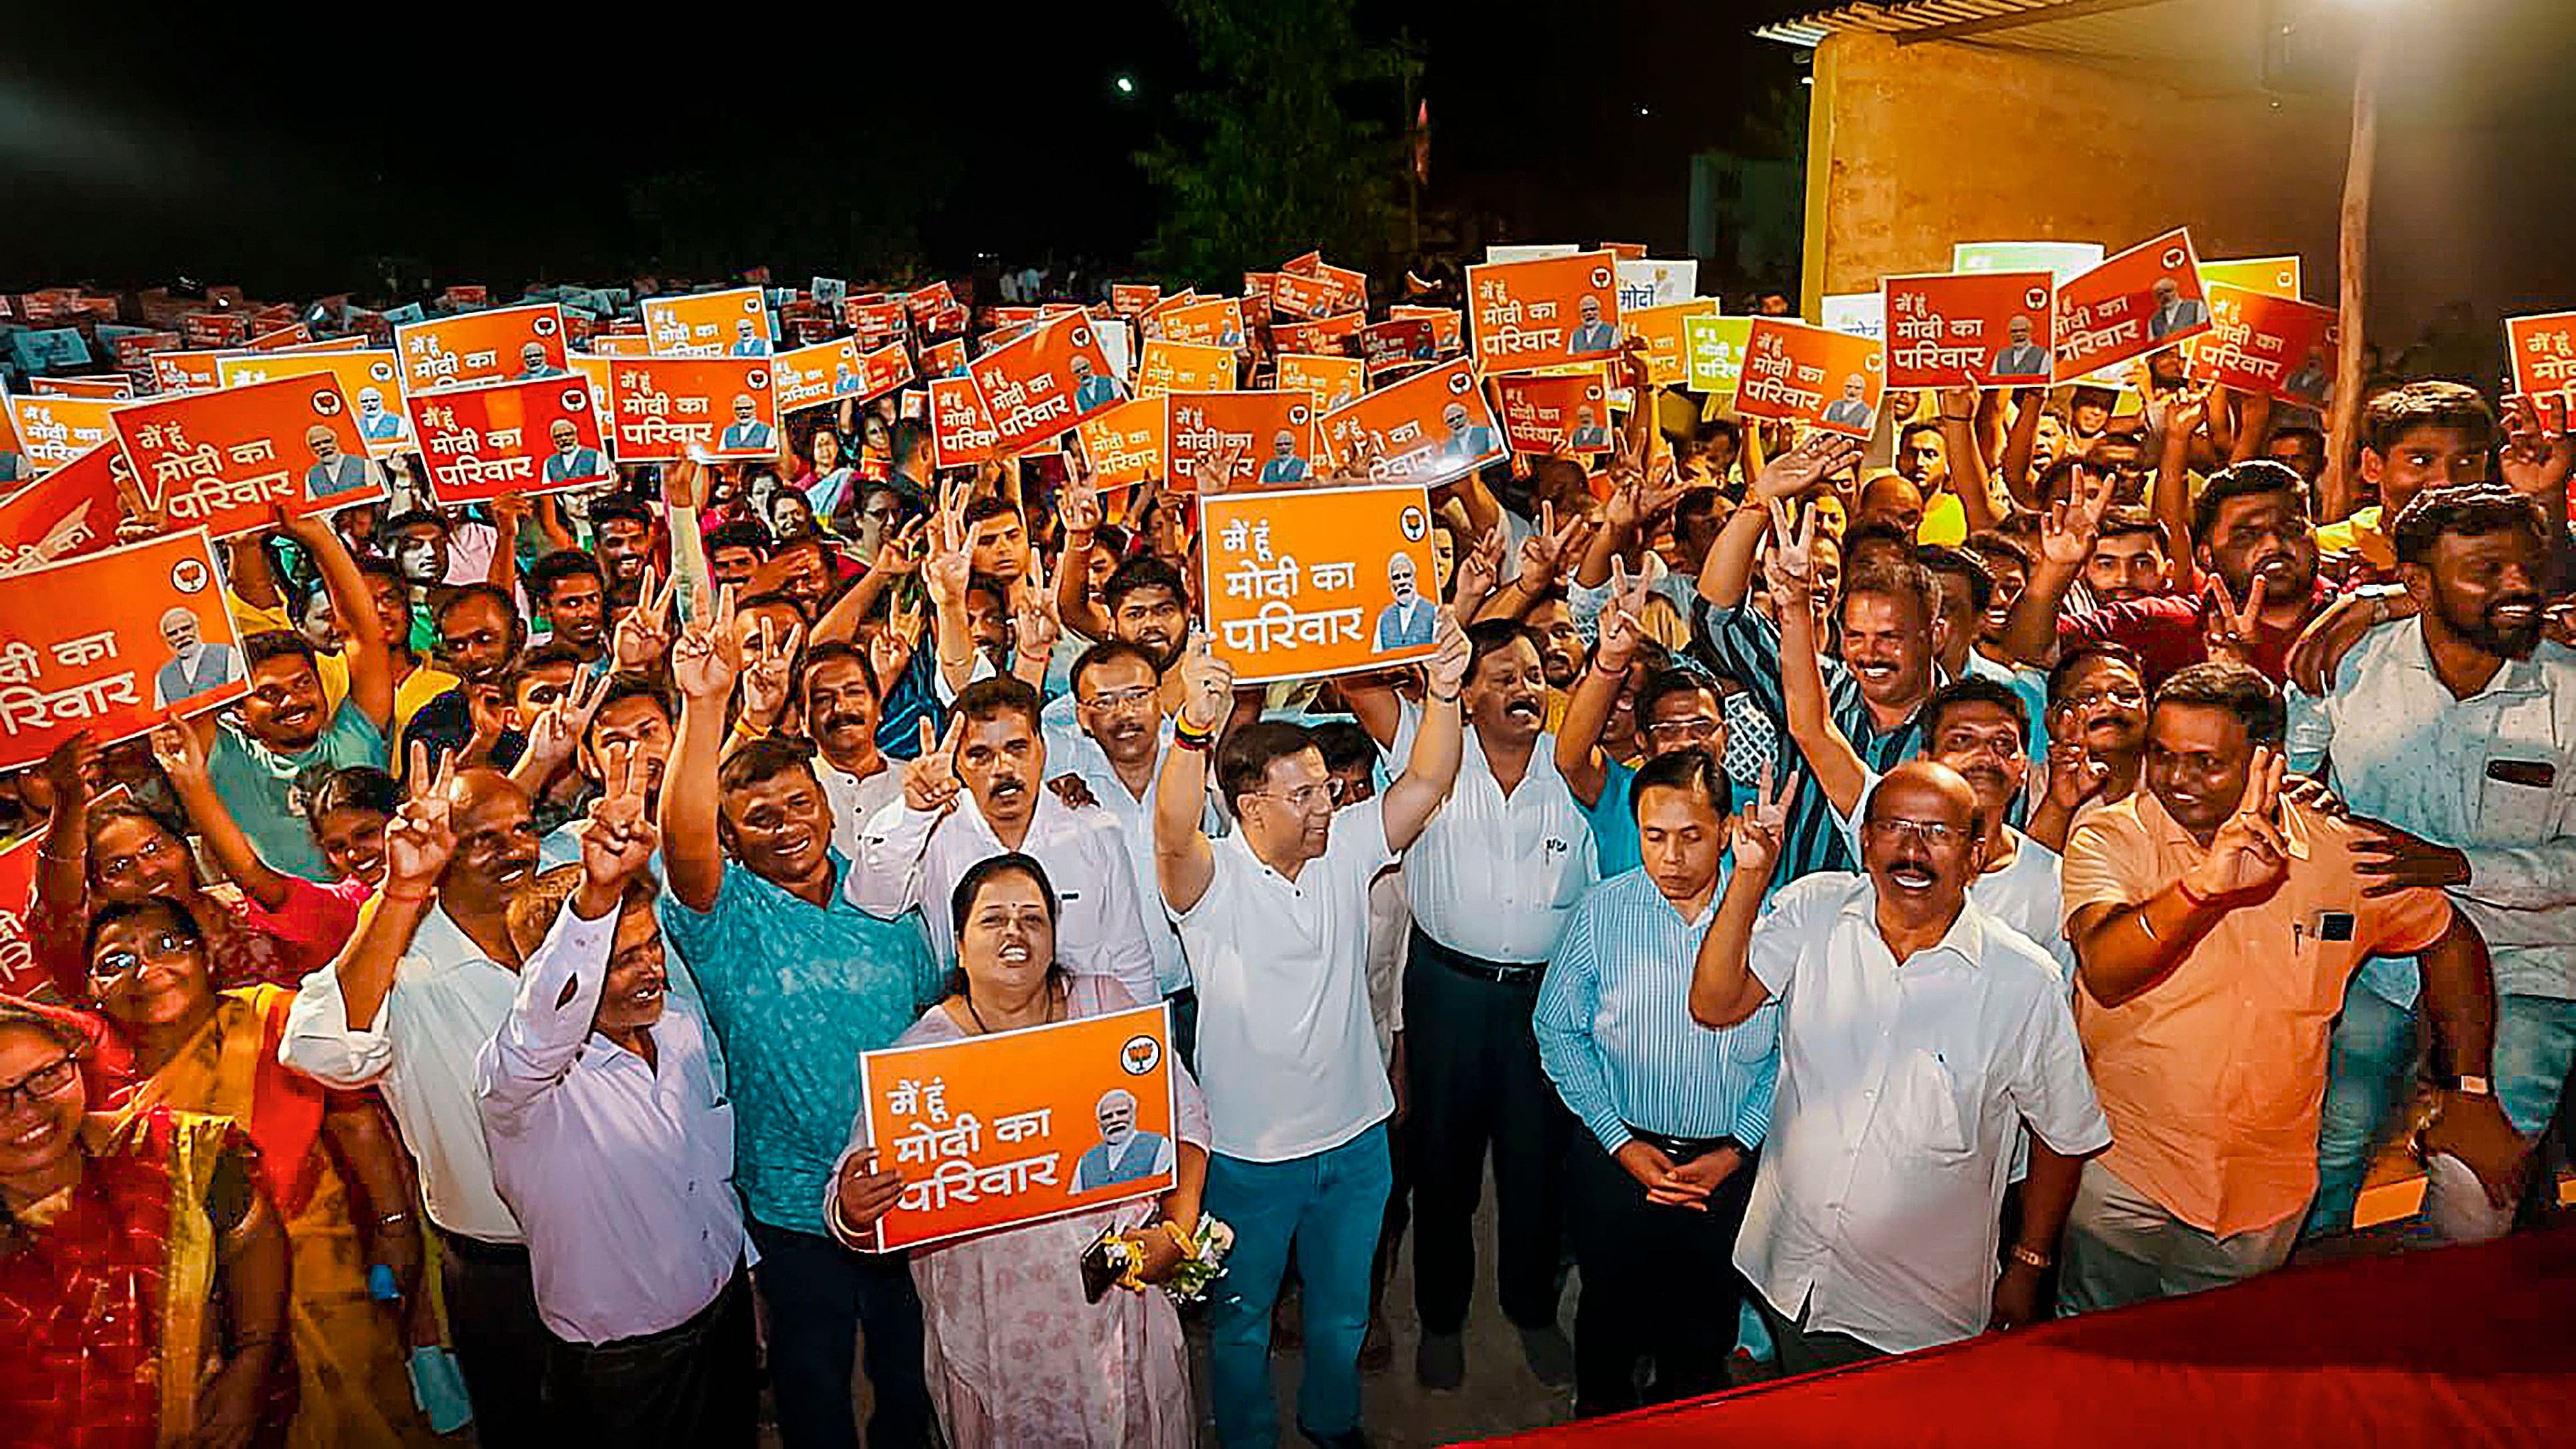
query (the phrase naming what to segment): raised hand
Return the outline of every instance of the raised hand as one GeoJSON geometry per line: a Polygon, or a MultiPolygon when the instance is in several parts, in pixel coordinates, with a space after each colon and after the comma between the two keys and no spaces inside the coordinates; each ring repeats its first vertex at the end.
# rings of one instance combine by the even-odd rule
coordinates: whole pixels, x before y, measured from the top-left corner
{"type": "Polygon", "coordinates": [[[206,754],[194,731],[172,710],[149,733],[149,747],[156,763],[176,787],[204,787],[210,784],[206,754]]]}
{"type": "Polygon", "coordinates": [[[2079,739],[2051,743],[2047,756],[2047,794],[2053,802],[2070,811],[2099,794],[2105,787],[2109,773],[2109,766],[2096,758],[2079,739]]]}
{"type": "Polygon", "coordinates": [[[2372,879],[2362,894],[2375,898],[2414,888],[2450,888],[2468,884],[2472,871],[2466,855],[2457,848],[2439,845],[2379,820],[2357,819],[2353,822],[2365,832],[2352,843],[2355,874],[2372,879]]]}
{"type": "Polygon", "coordinates": [[[1233,697],[1233,670],[1229,663],[1215,655],[1205,636],[1193,640],[1181,662],[1183,695],[1179,710],[1180,718],[1194,730],[1211,731],[1219,727],[1231,712],[1233,697]]]}
{"type": "Polygon", "coordinates": [[[2507,439],[2498,454],[2498,474],[2516,493],[2545,500],[2554,518],[2562,507],[2571,467],[2576,467],[2576,435],[2571,435],[2567,394],[2534,397],[2517,394],[2507,399],[2507,439]]]}
{"type": "Polygon", "coordinates": [[[907,576],[917,571],[922,560],[921,538],[928,524],[928,519],[917,517],[902,524],[881,541],[869,566],[871,572],[891,577],[907,576]]]}
{"type": "Polygon", "coordinates": [[[672,607],[679,581],[677,573],[656,593],[654,567],[648,563],[642,576],[637,603],[619,618],[612,636],[613,665],[619,671],[650,671],[670,656],[673,645],[671,630],[672,607]]]}
{"type": "Polygon", "coordinates": [[[686,700],[720,704],[729,694],[743,666],[732,585],[721,588],[713,616],[691,622],[671,648],[672,680],[686,700]]]}
{"type": "Polygon", "coordinates": [[[1729,838],[1737,874],[1750,872],[1755,879],[1767,880],[1783,852],[1788,813],[1789,780],[1783,778],[1775,784],[1773,764],[1764,763],[1759,790],[1734,820],[1729,838]]]}
{"type": "Polygon", "coordinates": [[[84,728],[55,746],[38,769],[21,777],[21,787],[27,795],[29,804],[50,814],[59,809],[85,810],[92,794],[91,783],[99,776],[97,751],[93,733],[84,728]]]}
{"type": "Polygon", "coordinates": [[[1584,520],[1578,515],[1569,515],[1560,526],[1552,503],[1542,502],[1538,529],[1523,542],[1519,561],[1518,583],[1525,593],[1538,593],[1550,587],[1560,577],[1565,559],[1583,530],[1584,520]]]}
{"type": "Polygon", "coordinates": [[[2212,659],[2251,664],[2257,628],[2266,597],[2267,583],[2263,575],[2257,574],[2251,579],[2244,604],[2240,607],[2228,601],[2222,592],[2215,608],[2204,608],[2203,629],[2206,650],[2212,659]]]}
{"type": "Polygon", "coordinates": [[[2219,827],[2203,860],[2185,871],[2182,880],[2188,894],[2232,908],[2266,896],[2288,873],[2288,848],[2280,830],[2278,806],[2286,768],[2284,759],[2268,748],[2256,747],[2238,809],[2219,827]]]}
{"type": "Polygon", "coordinates": [[[1507,528],[1499,521],[1486,534],[1472,542],[1454,562],[1452,596],[1470,610],[1492,595],[1500,585],[1502,564],[1507,550],[1507,528]]]}
{"type": "Polygon", "coordinates": [[[1865,440],[1817,431],[1769,457],[1753,482],[1754,495],[1765,500],[1791,498],[1811,491],[1857,463],[1866,449],[1865,440]]]}
{"type": "Polygon", "coordinates": [[[966,533],[957,513],[943,504],[938,516],[929,551],[921,565],[922,580],[934,603],[940,608],[962,610],[972,571],[971,553],[965,542],[966,533]]]}
{"type": "Polygon", "coordinates": [[[1772,520],[1772,546],[1765,567],[1775,605],[1788,601],[1806,601],[1812,597],[1814,578],[1814,550],[1817,537],[1819,509],[1799,507],[1794,517],[1788,504],[1774,497],[1765,501],[1772,520]]]}
{"type": "Polygon", "coordinates": [[[581,737],[605,699],[613,676],[604,672],[579,679],[526,726],[527,745],[523,761],[534,761],[539,769],[549,772],[572,755],[581,737]]]}
{"type": "Polygon", "coordinates": [[[1599,618],[1595,663],[1606,672],[1623,672],[1633,660],[1636,649],[1645,636],[1642,619],[1651,588],[1643,572],[1632,578],[1627,572],[1623,558],[1614,556],[1611,564],[1610,595],[1599,618]]]}
{"type": "Polygon", "coordinates": [[[386,895],[422,897],[434,889],[456,848],[450,792],[457,771],[454,752],[443,755],[433,776],[426,745],[415,740],[410,746],[407,797],[385,831],[386,895]]]}
{"type": "Polygon", "coordinates": [[[2081,494],[2055,504],[2041,519],[2040,542],[2042,558],[2049,563],[2080,570],[2090,558],[2111,501],[2111,489],[2104,488],[2088,497],[2081,494]]]}
{"type": "Polygon", "coordinates": [[[1032,559],[1029,573],[1014,590],[1012,601],[1012,634],[1015,659],[1044,661],[1051,656],[1061,633],[1054,590],[1049,585],[1042,562],[1032,559]]]}
{"type": "Polygon", "coordinates": [[[1428,667],[1430,693],[1437,697],[1454,699],[1462,687],[1472,656],[1471,644],[1453,609],[1443,605],[1436,614],[1433,642],[1436,651],[1428,667]]]}
{"type": "Polygon", "coordinates": [[[952,807],[963,785],[954,771],[954,752],[962,734],[963,716],[952,714],[944,737],[935,738],[930,719],[925,715],[919,722],[919,753],[903,766],[902,791],[907,808],[924,813],[941,813],[952,807]]]}
{"type": "Polygon", "coordinates": [[[620,888],[626,880],[647,869],[661,836],[644,801],[647,768],[637,744],[629,742],[611,746],[602,761],[603,792],[591,805],[579,833],[585,878],[604,888],[620,888]]]}
{"type": "Polygon", "coordinates": [[[781,632],[767,616],[755,618],[751,636],[747,643],[741,677],[745,714],[759,721],[776,722],[783,714],[787,705],[796,660],[804,639],[804,627],[801,620],[788,625],[781,632]]]}
{"type": "Polygon", "coordinates": [[[1098,493],[1087,467],[1072,469],[1067,482],[1059,493],[1057,502],[1059,518],[1069,544],[1077,539],[1087,543],[1101,525],[1103,514],[1098,493]]]}

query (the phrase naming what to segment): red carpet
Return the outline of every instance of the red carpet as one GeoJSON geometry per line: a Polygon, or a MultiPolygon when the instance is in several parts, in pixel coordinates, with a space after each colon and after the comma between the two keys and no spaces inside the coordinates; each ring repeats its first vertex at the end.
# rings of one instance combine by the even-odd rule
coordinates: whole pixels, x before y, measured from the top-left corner
{"type": "Polygon", "coordinates": [[[1767,1449],[1851,1444],[1973,1444],[1983,1449],[2140,1444],[2172,1449],[2220,1444],[2387,1449],[2417,1445],[2576,1445],[2576,1226],[2477,1245],[2287,1270],[2233,1288],[1946,1346],[1857,1368],[1778,1381],[1681,1404],[1515,1436],[1506,1443],[1640,1446],[1739,1443],[1767,1449]]]}

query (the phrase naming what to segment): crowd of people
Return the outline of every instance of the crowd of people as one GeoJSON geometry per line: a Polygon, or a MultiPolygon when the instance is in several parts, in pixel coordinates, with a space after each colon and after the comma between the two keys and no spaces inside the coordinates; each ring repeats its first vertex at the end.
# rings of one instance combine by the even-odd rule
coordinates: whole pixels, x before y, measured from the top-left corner
{"type": "Polygon", "coordinates": [[[2436,379],[2373,378],[2353,456],[2270,400],[2200,385],[2160,353],[2129,389],[1967,390],[1896,399],[1879,445],[1750,421],[1620,364],[1631,406],[1604,454],[1520,456],[1434,485],[1434,658],[1396,673],[1240,686],[1205,632],[1193,500],[1176,479],[1108,492],[1068,453],[942,471],[896,396],[791,415],[775,463],[625,467],[610,486],[442,510],[397,459],[394,496],[228,542],[225,579],[251,686],[239,705],[117,742],[78,737],[0,791],[40,850],[25,956],[0,990],[0,1419],[40,1444],[431,1444],[469,1418],[480,1442],[752,1443],[767,1399],[785,1445],[1163,1444],[1277,1442],[1273,1329],[1303,1344],[1293,1428],[1319,1445],[1363,1444],[1362,1374],[1384,1370],[1407,1291],[1421,1385],[1461,1387],[1470,1296],[1488,1271],[1529,1370],[1588,1416],[1723,1388],[1738,1352],[1801,1372],[2243,1280],[2352,1225],[2365,1171],[2408,1129],[2428,1167],[2425,1237],[2489,1238],[2555,1200],[2544,1142],[2576,1050],[2576,675],[2564,407],[2436,379]],[[1159,1004],[1185,1065],[1163,1196],[906,1253],[877,1246],[908,1179],[860,1116],[857,1055],[1159,1004]],[[1078,1260],[1101,1229],[1140,1230],[1141,1283],[1167,1279],[1207,1214],[1234,1239],[1204,1306],[1207,1379],[1194,1387],[1180,1308],[1158,1291],[1086,1298],[1078,1260]],[[1491,1167],[1492,1262],[1474,1228],[1491,1167]]]}

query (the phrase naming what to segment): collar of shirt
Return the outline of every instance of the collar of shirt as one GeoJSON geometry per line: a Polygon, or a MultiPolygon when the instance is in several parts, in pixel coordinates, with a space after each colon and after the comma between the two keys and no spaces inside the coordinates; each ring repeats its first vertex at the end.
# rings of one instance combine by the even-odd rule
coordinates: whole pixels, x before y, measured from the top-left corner
{"type": "MultiPolygon", "coordinates": [[[[1960,964],[1974,969],[1981,963],[1986,948],[1983,911],[1963,896],[1961,910],[1936,944],[1918,951],[1896,962],[1901,969],[1930,956],[1947,955],[1960,964]]],[[[1840,907],[1839,916],[1859,918],[1862,926],[1891,956],[1895,955],[1875,917],[1875,881],[1865,873],[1856,876],[1857,884],[1840,907]]]]}
{"type": "Polygon", "coordinates": [[[2440,699],[2447,704],[2464,704],[2499,696],[2526,697],[2549,693],[2549,681],[2537,653],[2521,659],[2507,659],[2482,689],[2464,699],[2453,695],[2437,673],[2420,620],[2396,632],[2386,647],[2387,662],[2393,667],[2421,674],[2427,682],[2425,688],[2440,691],[2440,699]]]}

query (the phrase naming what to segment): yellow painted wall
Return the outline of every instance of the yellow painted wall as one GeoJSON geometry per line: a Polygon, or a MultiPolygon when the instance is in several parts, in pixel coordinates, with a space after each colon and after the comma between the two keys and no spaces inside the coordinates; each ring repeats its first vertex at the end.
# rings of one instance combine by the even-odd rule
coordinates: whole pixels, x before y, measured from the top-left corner
{"type": "Polygon", "coordinates": [[[1816,51],[1811,117],[1804,312],[1813,318],[1822,293],[1873,290],[1884,274],[1948,270],[1953,240],[2066,240],[2099,242],[2113,253],[2179,224],[2191,226],[2196,248],[2210,258],[2300,253],[2311,299],[2333,300],[2337,216],[2350,117],[2345,106],[2309,97],[2183,86],[2034,54],[1948,41],[1903,46],[1879,35],[1837,34],[1816,51]]]}

